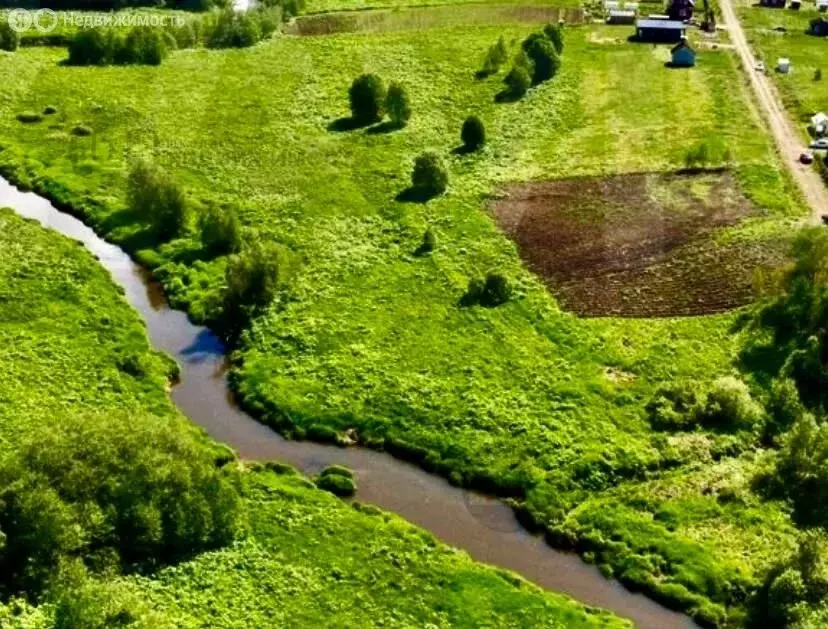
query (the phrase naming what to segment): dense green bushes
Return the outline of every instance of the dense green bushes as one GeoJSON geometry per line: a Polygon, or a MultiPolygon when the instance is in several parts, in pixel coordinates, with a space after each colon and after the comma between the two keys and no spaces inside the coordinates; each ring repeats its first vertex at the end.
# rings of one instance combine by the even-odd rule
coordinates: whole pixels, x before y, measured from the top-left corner
{"type": "Polygon", "coordinates": [[[387,91],[385,107],[391,122],[395,127],[403,127],[411,117],[411,109],[410,100],[404,87],[398,83],[392,82],[387,91]]]}
{"type": "Polygon", "coordinates": [[[386,94],[386,89],[381,79],[376,74],[364,74],[354,80],[349,90],[349,97],[352,119],[361,124],[367,124],[379,121],[384,113],[386,94]]]}
{"type": "Polygon", "coordinates": [[[465,149],[469,151],[476,151],[485,144],[486,140],[485,128],[482,121],[476,116],[470,116],[464,122],[461,131],[461,140],[465,149]]]}
{"type": "Polygon", "coordinates": [[[177,560],[202,549],[219,546],[232,540],[239,529],[239,497],[230,473],[217,469],[209,450],[182,429],[181,425],[149,417],[124,419],[93,417],[81,419],[64,418],[60,426],[29,441],[14,453],[7,453],[0,462],[0,528],[5,543],[0,548],[0,580],[7,593],[23,591],[34,595],[48,585],[62,567],[77,560],[92,570],[122,569],[137,565],[149,567],[177,560]]]}
{"type": "Polygon", "coordinates": [[[562,26],[547,25],[543,31],[530,34],[521,44],[521,50],[515,58],[512,68],[504,80],[507,90],[500,98],[513,99],[521,98],[533,84],[536,85],[551,79],[557,74],[561,64],[560,56],[563,49],[563,33],[562,26]]]}
{"type": "Polygon", "coordinates": [[[448,184],[448,172],[442,159],[436,153],[428,152],[417,157],[415,161],[412,173],[412,188],[419,194],[425,197],[429,197],[436,196],[445,192],[448,184]]]}
{"type": "Polygon", "coordinates": [[[280,253],[277,247],[257,241],[253,241],[236,254],[229,256],[225,271],[225,287],[223,297],[223,324],[227,333],[232,337],[243,327],[255,311],[269,304],[274,298],[278,289],[280,280],[280,253]]]}
{"type": "Polygon", "coordinates": [[[232,208],[222,207],[214,203],[209,203],[201,210],[199,224],[201,241],[207,251],[214,255],[228,254],[237,252],[241,247],[241,228],[236,213],[232,208]]]}
{"type": "Polygon", "coordinates": [[[482,68],[478,73],[478,77],[482,78],[499,72],[508,59],[509,51],[508,47],[503,36],[501,36],[496,43],[489,48],[484,59],[482,68]]]}
{"type": "Polygon", "coordinates": [[[128,208],[143,220],[148,222],[156,237],[162,240],[167,240],[182,235],[187,225],[189,214],[189,207],[183,191],[169,176],[149,161],[139,159],[134,162],[127,180],[127,200],[128,208]]]}
{"type": "Polygon", "coordinates": [[[134,64],[149,65],[159,65],[168,54],[168,44],[163,32],[159,29],[140,26],[132,29],[124,36],[112,29],[90,28],[78,31],[69,41],[68,50],[69,55],[67,63],[71,65],[107,65],[111,64],[124,65],[134,64]]]}
{"type": "Polygon", "coordinates": [[[353,473],[349,469],[335,465],[324,468],[321,472],[314,480],[317,487],[330,492],[338,496],[346,497],[354,495],[357,487],[353,477],[353,473]]]}
{"type": "Polygon", "coordinates": [[[20,42],[20,37],[17,31],[16,31],[9,25],[7,21],[0,21],[0,50],[11,52],[17,50],[20,42]]]}

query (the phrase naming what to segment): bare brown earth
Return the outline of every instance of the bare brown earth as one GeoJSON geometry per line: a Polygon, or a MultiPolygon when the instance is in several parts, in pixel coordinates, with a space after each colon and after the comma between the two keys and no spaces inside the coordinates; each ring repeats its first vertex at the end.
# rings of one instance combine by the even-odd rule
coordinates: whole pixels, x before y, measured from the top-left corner
{"type": "Polygon", "coordinates": [[[635,174],[596,178],[583,178],[517,185],[506,189],[504,197],[492,204],[494,216],[508,235],[516,242],[522,259],[545,280],[564,308],[585,316],[679,316],[715,313],[741,306],[751,301],[754,270],[760,266],[773,266],[782,261],[784,246],[782,242],[754,241],[721,238],[721,229],[757,212],[729,172],[699,174],[635,174]]]}

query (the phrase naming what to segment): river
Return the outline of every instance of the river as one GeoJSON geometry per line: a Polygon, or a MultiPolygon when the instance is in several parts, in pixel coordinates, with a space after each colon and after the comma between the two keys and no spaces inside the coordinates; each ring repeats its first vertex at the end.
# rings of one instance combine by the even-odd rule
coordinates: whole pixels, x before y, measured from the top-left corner
{"type": "Polygon", "coordinates": [[[345,448],[309,442],[289,441],[239,410],[227,385],[225,346],[208,328],[193,325],[183,313],[169,308],[157,285],[124,251],[98,237],[91,228],[34,193],[23,193],[0,177],[0,207],[10,207],[19,214],[81,242],[94,254],[125,292],[126,300],[143,316],[152,346],[171,354],[181,365],[181,382],[172,389],[172,399],[183,413],[218,441],[231,445],[244,459],[277,460],[291,464],[310,476],[329,465],[341,464],[354,470],[359,487],[357,499],[396,513],[430,532],[444,542],[467,551],[475,560],[513,570],[541,587],[568,594],[585,604],[601,607],[634,621],[642,629],[690,629],[698,626],[688,617],[668,609],[642,595],[630,592],[616,581],[605,579],[595,567],[583,562],[576,554],[555,550],[520,526],[511,508],[497,499],[452,486],[441,478],[387,454],[356,447],[345,448]]]}

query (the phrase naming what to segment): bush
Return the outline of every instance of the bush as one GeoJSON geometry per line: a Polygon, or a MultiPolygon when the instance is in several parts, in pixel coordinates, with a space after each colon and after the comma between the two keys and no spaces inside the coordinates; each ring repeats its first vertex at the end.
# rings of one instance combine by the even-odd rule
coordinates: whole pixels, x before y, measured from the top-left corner
{"type": "Polygon", "coordinates": [[[532,83],[538,84],[554,77],[560,66],[560,58],[552,42],[544,35],[540,33],[533,33],[523,41],[522,48],[525,52],[528,58],[532,61],[533,66],[532,83]]]}
{"type": "Polygon", "coordinates": [[[795,618],[794,607],[806,598],[806,589],[801,573],[790,567],[773,580],[768,591],[768,617],[774,627],[787,627],[795,618]]]}
{"type": "Polygon", "coordinates": [[[471,278],[468,283],[466,291],[461,300],[461,304],[469,306],[472,305],[479,304],[483,294],[485,284],[483,280],[479,278],[471,278]]]}
{"type": "Polygon", "coordinates": [[[114,58],[115,63],[123,65],[131,64],[154,65],[160,65],[168,52],[168,45],[165,39],[163,31],[148,27],[136,27],[131,29],[125,38],[116,48],[114,58]]]}
{"type": "Polygon", "coordinates": [[[350,478],[354,477],[352,470],[343,466],[337,465],[332,465],[325,468],[320,472],[320,476],[326,476],[334,474],[350,478]]]}
{"type": "Polygon", "coordinates": [[[480,299],[480,303],[485,306],[492,307],[500,305],[508,301],[511,296],[511,288],[507,279],[501,274],[492,272],[487,274],[480,299]]]}
{"type": "Polygon", "coordinates": [[[486,141],[485,128],[481,120],[476,116],[470,116],[464,121],[461,132],[461,139],[465,148],[470,151],[475,151],[484,145],[486,141]]]}
{"type": "Polygon", "coordinates": [[[148,220],[158,238],[169,239],[182,235],[186,228],[189,215],[189,210],[185,195],[175,182],[153,164],[144,160],[137,160],[132,167],[127,180],[127,204],[130,210],[148,220]]]}
{"type": "Polygon", "coordinates": [[[668,385],[657,390],[653,397],[645,407],[650,423],[655,430],[687,430],[693,427],[697,421],[696,414],[702,401],[698,386],[692,382],[682,382],[668,385]]]}
{"type": "Polygon", "coordinates": [[[84,137],[89,136],[93,134],[93,130],[89,127],[84,125],[76,125],[71,128],[70,133],[75,136],[84,137]]]}
{"type": "Polygon", "coordinates": [[[252,242],[239,253],[229,257],[225,273],[225,303],[229,313],[236,312],[239,308],[262,307],[270,303],[275,296],[278,287],[280,275],[279,253],[275,247],[266,246],[259,242],[252,242]]]}
{"type": "Polygon", "coordinates": [[[429,152],[421,155],[416,159],[412,173],[412,185],[415,190],[423,194],[430,196],[435,196],[441,194],[446,190],[448,182],[448,173],[442,159],[435,153],[429,152]]]}
{"type": "Polygon", "coordinates": [[[349,96],[352,118],[359,123],[366,124],[378,121],[382,118],[386,97],[386,91],[381,79],[376,74],[364,74],[354,80],[349,90],[349,96]]]}
{"type": "Polygon", "coordinates": [[[201,38],[196,21],[189,20],[180,26],[172,27],[169,31],[174,37],[176,44],[176,48],[181,49],[195,48],[199,43],[201,38]]]}
{"type": "Polygon", "coordinates": [[[507,87],[509,95],[514,98],[520,98],[525,95],[528,90],[531,86],[531,78],[527,69],[523,65],[515,64],[505,78],[504,82],[507,87]]]}
{"type": "Polygon", "coordinates": [[[0,50],[4,50],[10,52],[16,51],[19,46],[20,40],[19,33],[12,28],[7,22],[0,22],[0,50]]]}
{"type": "Polygon", "coordinates": [[[817,69],[814,71],[813,80],[816,81],[821,81],[822,79],[822,74],[821,69],[817,69]]]}
{"type": "Polygon", "coordinates": [[[700,409],[699,416],[700,421],[709,427],[744,429],[752,428],[763,419],[763,409],[751,396],[747,386],[742,380],[729,376],[716,379],[707,394],[704,406],[700,409]]]}
{"type": "Polygon", "coordinates": [[[105,65],[113,62],[116,46],[115,38],[112,32],[106,29],[96,28],[80,29],[69,41],[68,48],[68,64],[83,66],[90,65],[105,65]]]}
{"type": "Polygon", "coordinates": [[[437,244],[437,240],[435,232],[429,228],[424,232],[422,241],[417,251],[417,255],[424,255],[430,253],[436,249],[437,244]]]}
{"type": "Polygon", "coordinates": [[[487,52],[482,68],[479,74],[482,76],[488,76],[497,73],[508,58],[508,48],[502,35],[496,43],[491,46],[487,52]]]}
{"type": "Polygon", "coordinates": [[[16,117],[18,121],[28,124],[40,122],[43,118],[42,115],[35,112],[29,111],[18,113],[16,117]]]}
{"type": "Polygon", "coordinates": [[[406,91],[402,85],[392,82],[389,87],[387,92],[385,108],[392,123],[397,127],[403,127],[411,117],[411,108],[409,99],[406,91]]]}
{"type": "Polygon", "coordinates": [[[241,246],[241,228],[235,211],[231,208],[224,208],[209,202],[201,213],[199,224],[201,241],[207,250],[214,255],[220,255],[237,252],[241,246]]]}
{"type": "Polygon", "coordinates": [[[544,34],[550,41],[553,45],[558,55],[562,54],[564,47],[564,28],[563,23],[556,24],[558,25],[549,24],[545,26],[543,30],[544,34]]]}
{"type": "Polygon", "coordinates": [[[45,115],[52,115],[58,112],[56,107],[51,105],[48,105],[44,108],[43,113],[45,115]]]}
{"type": "Polygon", "coordinates": [[[151,566],[172,562],[204,549],[217,547],[232,541],[239,528],[239,496],[233,477],[215,467],[210,451],[179,424],[166,418],[64,418],[59,428],[40,435],[14,453],[7,453],[0,462],[0,525],[5,543],[0,549],[0,577],[8,592],[23,591],[35,595],[47,585],[55,571],[67,561],[79,560],[92,567],[115,568],[137,564],[151,566]]]}
{"type": "Polygon", "coordinates": [[[318,488],[329,492],[341,497],[348,497],[354,495],[357,489],[356,484],[352,478],[338,474],[319,475],[315,480],[315,483],[318,488]]]}
{"type": "Polygon", "coordinates": [[[262,39],[261,26],[255,12],[238,12],[230,8],[220,14],[207,39],[207,46],[211,48],[240,48],[253,46],[262,39]]]}

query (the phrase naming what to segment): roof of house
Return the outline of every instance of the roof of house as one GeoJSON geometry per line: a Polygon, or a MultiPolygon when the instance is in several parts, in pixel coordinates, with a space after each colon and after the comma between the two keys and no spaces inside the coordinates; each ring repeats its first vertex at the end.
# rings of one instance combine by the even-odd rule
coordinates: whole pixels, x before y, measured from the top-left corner
{"type": "Polygon", "coordinates": [[[686,39],[684,39],[671,49],[672,54],[676,53],[680,49],[685,48],[689,50],[690,52],[695,53],[695,51],[691,48],[686,39]]]}
{"type": "Polygon", "coordinates": [[[609,10],[609,17],[633,17],[636,15],[636,11],[632,10],[609,10]]]}
{"type": "Polygon", "coordinates": [[[685,30],[687,25],[680,21],[670,20],[648,19],[641,19],[636,22],[636,28],[671,30],[685,30]]]}

